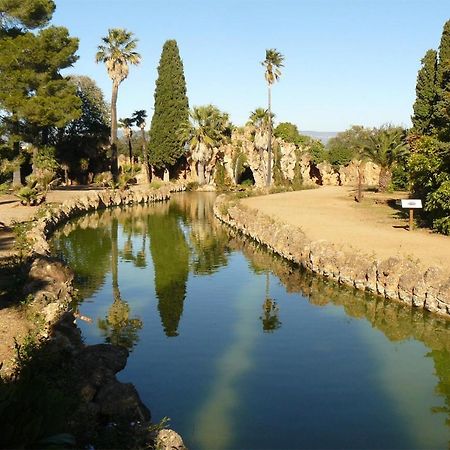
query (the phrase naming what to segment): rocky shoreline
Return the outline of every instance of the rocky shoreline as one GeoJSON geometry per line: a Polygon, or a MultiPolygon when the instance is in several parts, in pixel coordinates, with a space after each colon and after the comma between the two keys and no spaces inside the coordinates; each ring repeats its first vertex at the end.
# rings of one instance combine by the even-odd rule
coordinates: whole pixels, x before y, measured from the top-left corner
{"type": "MultiPolygon", "coordinates": [[[[56,206],[48,205],[41,207],[23,237],[28,251],[24,264],[26,281],[23,286],[23,295],[31,299],[28,305],[30,311],[34,311],[33,318],[41,323],[36,339],[40,347],[53,354],[69,356],[69,366],[77,380],[77,388],[81,402],[75,416],[88,418],[96,434],[99,427],[122,427],[120,432],[132,434],[139,446],[156,438],[160,449],[170,448],[185,449],[181,438],[171,430],[162,430],[157,437],[155,431],[161,431],[152,426],[150,412],[140,399],[139,395],[132,384],[119,382],[114,375],[125,367],[129,352],[123,348],[108,344],[86,346],[82,340],[71,305],[76,295],[73,285],[73,273],[63,262],[51,256],[48,239],[58,226],[75,217],[91,211],[118,206],[145,204],[169,200],[172,192],[184,191],[185,187],[181,185],[171,185],[156,189],[146,189],[136,188],[124,191],[115,191],[107,190],[91,192],[56,206]]],[[[89,440],[89,432],[82,440],[89,440]]]]}
{"type": "Polygon", "coordinates": [[[231,197],[222,194],[215,200],[214,213],[219,220],[266,246],[274,252],[305,269],[354,288],[380,295],[387,299],[401,302],[412,307],[420,308],[450,319],[450,278],[440,269],[434,266],[424,270],[410,260],[394,257],[382,260],[344,251],[327,241],[311,241],[302,230],[273,219],[256,210],[247,208],[231,197]]]}

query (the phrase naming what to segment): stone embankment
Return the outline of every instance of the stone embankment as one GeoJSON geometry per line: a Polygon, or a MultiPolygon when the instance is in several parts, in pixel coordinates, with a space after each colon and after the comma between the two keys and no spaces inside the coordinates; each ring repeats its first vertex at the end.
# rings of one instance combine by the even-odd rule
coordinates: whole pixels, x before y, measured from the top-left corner
{"type": "MultiPolygon", "coordinates": [[[[184,185],[170,185],[157,189],[135,189],[123,191],[114,191],[108,190],[91,192],[58,205],[43,205],[30,223],[30,228],[23,238],[28,245],[27,272],[23,293],[31,298],[29,305],[30,310],[35,312],[42,324],[37,337],[49,348],[72,356],[80,386],[80,393],[82,400],[81,410],[92,418],[93,423],[105,423],[127,422],[132,429],[133,433],[139,429],[143,432],[150,429],[150,412],[141,401],[137,392],[132,384],[120,383],[114,375],[125,367],[128,354],[126,349],[112,345],[85,346],[82,342],[79,330],[76,326],[74,313],[70,311],[70,305],[76,294],[73,285],[73,272],[59,260],[50,256],[50,248],[47,240],[57,227],[72,218],[91,211],[117,206],[152,203],[170,199],[171,192],[184,191],[184,185]]],[[[171,430],[164,430],[163,434],[156,439],[162,440],[160,448],[165,449],[163,442],[178,435],[171,430]]]]}
{"type": "Polygon", "coordinates": [[[217,198],[214,208],[214,212],[217,218],[258,242],[265,245],[274,252],[308,270],[340,283],[383,296],[388,299],[399,301],[405,304],[445,316],[450,318],[450,280],[441,269],[434,267],[423,270],[409,260],[395,257],[379,260],[362,255],[343,251],[326,241],[311,241],[301,229],[275,220],[253,209],[248,208],[226,196],[222,195],[217,198]]]}

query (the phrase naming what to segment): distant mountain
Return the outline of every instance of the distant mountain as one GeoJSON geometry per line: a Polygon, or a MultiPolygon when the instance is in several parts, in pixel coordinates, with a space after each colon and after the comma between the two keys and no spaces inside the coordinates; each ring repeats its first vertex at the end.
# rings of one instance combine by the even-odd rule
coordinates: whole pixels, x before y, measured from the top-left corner
{"type": "Polygon", "coordinates": [[[315,131],[300,131],[300,135],[301,134],[312,137],[312,138],[320,140],[325,145],[326,145],[329,139],[336,136],[339,132],[315,131]]]}

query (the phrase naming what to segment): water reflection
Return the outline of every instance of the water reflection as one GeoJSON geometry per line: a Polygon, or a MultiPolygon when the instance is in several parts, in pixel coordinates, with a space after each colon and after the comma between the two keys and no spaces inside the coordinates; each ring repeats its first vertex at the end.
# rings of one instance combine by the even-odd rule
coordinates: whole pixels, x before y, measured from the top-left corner
{"type": "Polygon", "coordinates": [[[433,360],[436,375],[439,380],[435,390],[445,403],[444,407],[440,406],[432,409],[432,413],[443,413],[447,415],[446,423],[450,426],[450,321],[417,309],[412,309],[399,303],[390,301],[342,286],[337,291],[336,284],[305,272],[281,258],[275,256],[259,245],[230,230],[230,247],[243,252],[250,262],[250,266],[258,273],[265,270],[273,273],[290,293],[298,293],[307,298],[311,304],[321,307],[331,304],[343,307],[347,315],[354,318],[365,319],[374,327],[379,330],[392,342],[399,342],[412,339],[422,342],[431,350],[426,356],[433,360]]]}
{"type": "MultiPolygon", "coordinates": [[[[240,410],[246,405],[242,395],[248,387],[243,387],[258,368],[254,356],[260,339],[265,339],[264,345],[277,344],[279,352],[289,346],[289,317],[283,316],[289,308],[278,289],[278,279],[289,293],[298,293],[316,307],[337,306],[343,309],[349,318],[363,319],[393,343],[411,341],[422,343],[428,348],[427,356],[433,363],[437,381],[434,414],[444,414],[450,426],[450,323],[438,317],[347,288],[337,288],[335,284],[305,273],[250,241],[222,226],[213,218],[212,209],[214,195],[181,194],[173,197],[170,203],[111,210],[83,217],[65,226],[61,231],[61,238],[55,240],[55,250],[65,258],[76,272],[81,294],[87,297],[100,290],[111,272],[112,297],[96,322],[104,340],[131,348],[136,344],[143,325],[139,317],[131,313],[136,307],[130,294],[125,292],[125,283],[131,282],[124,276],[125,268],[136,268],[150,278],[143,280],[151,291],[151,296],[146,302],[145,318],[156,314],[155,328],[170,345],[182,347],[183,338],[168,340],[164,337],[189,337],[192,346],[209,338],[203,334],[201,323],[216,321],[228,331],[220,339],[223,346],[210,353],[202,369],[212,366],[208,387],[186,415],[190,424],[195,415],[196,438],[200,448],[228,448],[235,442],[240,410]],[[244,254],[251,272],[251,283],[236,286],[236,291],[229,295],[227,305],[209,302],[188,311],[193,299],[186,290],[197,285],[196,294],[205,292],[209,300],[212,294],[200,282],[206,281],[219,291],[224,287],[213,283],[236,262],[232,261],[236,254],[244,254]],[[253,307],[250,300],[254,297],[257,304],[253,307]],[[188,332],[184,326],[190,321],[188,332]]],[[[379,382],[386,392],[388,384],[397,410],[388,412],[393,416],[399,413],[413,424],[421,418],[409,419],[415,412],[412,407],[408,415],[405,411],[408,401],[400,399],[391,377],[395,361],[385,359],[375,367],[378,372],[385,372],[383,383],[379,382]]],[[[199,351],[195,348],[184,348],[184,355],[199,351]]],[[[413,387],[401,395],[416,395],[413,387]]],[[[427,426],[415,427],[408,423],[411,429],[423,430],[427,426]]],[[[372,359],[381,348],[372,348],[372,359]]],[[[430,396],[425,402],[416,402],[416,406],[429,403],[430,396]]],[[[431,429],[430,434],[439,434],[431,429]]]]}
{"type": "Polygon", "coordinates": [[[155,279],[155,289],[158,300],[158,308],[165,334],[169,337],[177,336],[179,323],[183,312],[183,306],[186,295],[186,286],[189,270],[189,248],[180,225],[180,214],[176,205],[171,203],[169,208],[154,208],[153,213],[148,215],[147,222],[147,227],[150,237],[150,248],[154,267],[155,279]]]}

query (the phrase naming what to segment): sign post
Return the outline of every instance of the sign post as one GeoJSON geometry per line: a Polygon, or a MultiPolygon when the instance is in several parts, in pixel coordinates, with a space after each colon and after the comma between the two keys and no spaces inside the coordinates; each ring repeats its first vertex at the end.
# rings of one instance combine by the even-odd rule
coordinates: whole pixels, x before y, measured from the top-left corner
{"type": "Polygon", "coordinates": [[[409,210],[409,231],[413,231],[413,213],[414,209],[421,209],[422,207],[422,201],[419,199],[403,199],[402,198],[401,203],[402,208],[408,208],[409,210]]]}

